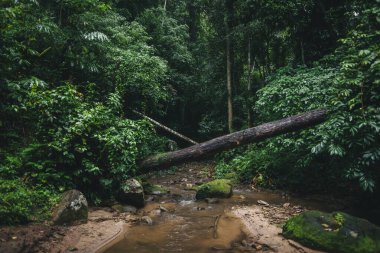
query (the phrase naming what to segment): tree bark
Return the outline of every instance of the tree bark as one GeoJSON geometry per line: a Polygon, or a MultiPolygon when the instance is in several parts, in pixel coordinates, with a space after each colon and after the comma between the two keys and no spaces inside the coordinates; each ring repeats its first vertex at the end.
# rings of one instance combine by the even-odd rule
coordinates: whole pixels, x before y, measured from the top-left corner
{"type": "Polygon", "coordinates": [[[227,91],[227,95],[228,117],[228,129],[231,134],[233,131],[233,114],[232,93],[232,70],[232,59],[233,57],[231,43],[231,39],[230,34],[232,26],[233,4],[233,0],[226,0],[226,7],[227,11],[226,18],[226,57],[227,91]]]}
{"type": "Polygon", "coordinates": [[[189,15],[189,24],[188,22],[189,30],[189,39],[192,43],[196,42],[198,38],[197,34],[198,30],[199,11],[195,4],[193,0],[189,0],[188,3],[187,7],[189,15]]]}
{"type": "Polygon", "coordinates": [[[198,160],[214,154],[218,152],[234,148],[242,145],[261,141],[268,138],[281,134],[294,131],[318,124],[324,121],[328,115],[326,110],[319,109],[272,122],[263,124],[258,126],[223,136],[183,149],[172,152],[165,153],[147,157],[140,162],[139,167],[141,168],[140,173],[146,173],[153,169],[164,169],[172,165],[192,160],[198,160]]]}
{"type": "Polygon", "coordinates": [[[301,38],[300,44],[301,52],[301,56],[302,64],[305,65],[305,61],[304,50],[304,46],[303,41],[301,38]]]}
{"type": "Polygon", "coordinates": [[[252,95],[252,89],[251,76],[253,69],[254,71],[255,62],[254,62],[252,67],[251,56],[251,36],[248,40],[248,80],[247,91],[248,95],[247,102],[248,113],[247,118],[248,128],[252,127],[252,118],[253,112],[250,103],[248,102],[250,98],[252,95]]]}
{"type": "Polygon", "coordinates": [[[146,119],[155,125],[166,131],[175,136],[192,144],[198,144],[197,142],[175,131],[151,118],[137,111],[132,109],[131,111],[140,116],[146,119]]]}

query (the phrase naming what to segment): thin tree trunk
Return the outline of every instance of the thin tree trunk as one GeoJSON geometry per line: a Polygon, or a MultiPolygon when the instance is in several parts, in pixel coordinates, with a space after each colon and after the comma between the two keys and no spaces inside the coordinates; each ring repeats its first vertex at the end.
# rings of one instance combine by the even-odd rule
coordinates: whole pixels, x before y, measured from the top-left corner
{"type": "Polygon", "coordinates": [[[252,90],[251,83],[251,70],[252,72],[251,63],[251,38],[249,38],[248,43],[248,84],[247,88],[248,94],[247,102],[248,112],[247,119],[248,123],[248,127],[252,127],[252,111],[251,106],[248,102],[250,97],[251,97],[251,88],[252,90]]]}
{"type": "Polygon", "coordinates": [[[231,39],[230,35],[231,29],[231,21],[233,9],[233,1],[231,0],[226,0],[227,17],[226,20],[226,58],[227,90],[227,95],[228,117],[228,129],[231,134],[233,131],[233,114],[232,93],[232,58],[231,39]]]}
{"type": "Polygon", "coordinates": [[[144,173],[148,172],[152,169],[164,169],[176,164],[192,160],[199,160],[218,152],[234,148],[242,145],[261,141],[274,136],[285,133],[294,131],[318,124],[324,121],[327,117],[327,111],[325,110],[319,109],[272,122],[263,124],[256,127],[251,128],[216,138],[190,147],[172,152],[165,153],[147,157],[140,162],[139,167],[141,168],[140,173],[144,173]]]}
{"type": "Polygon", "coordinates": [[[302,64],[305,65],[305,61],[304,50],[303,40],[302,39],[300,43],[301,51],[301,56],[302,64]]]}
{"type": "Polygon", "coordinates": [[[227,56],[227,93],[228,117],[228,129],[231,134],[233,131],[233,113],[232,94],[232,72],[231,61],[230,56],[231,58],[230,51],[230,40],[231,39],[227,38],[227,50],[226,48],[227,56]]]}
{"type": "Polygon", "coordinates": [[[166,18],[166,10],[167,0],[164,0],[164,4],[163,8],[165,13],[163,14],[165,14],[162,19],[161,26],[162,28],[164,23],[164,22],[166,18]]]}
{"type": "Polygon", "coordinates": [[[187,5],[189,16],[189,36],[190,42],[196,42],[197,38],[198,22],[199,16],[198,11],[195,5],[193,0],[190,0],[188,3],[188,7],[187,5]]]}
{"type": "Polygon", "coordinates": [[[146,119],[151,122],[155,125],[175,136],[192,144],[198,144],[198,143],[191,139],[175,131],[151,118],[137,111],[133,110],[131,111],[138,115],[146,119]]]}

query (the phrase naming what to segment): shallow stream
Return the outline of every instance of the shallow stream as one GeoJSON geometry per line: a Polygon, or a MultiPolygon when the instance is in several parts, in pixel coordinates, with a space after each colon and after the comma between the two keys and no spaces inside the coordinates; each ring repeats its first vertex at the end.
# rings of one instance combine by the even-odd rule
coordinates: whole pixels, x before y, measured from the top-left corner
{"type": "Polygon", "coordinates": [[[291,199],[281,194],[263,191],[259,192],[247,188],[235,189],[232,197],[228,199],[221,199],[216,203],[208,203],[204,201],[195,201],[195,191],[185,190],[186,186],[197,183],[197,180],[207,180],[207,170],[203,168],[196,168],[190,169],[185,167],[172,174],[163,174],[149,178],[150,182],[167,186],[170,190],[170,194],[159,196],[147,196],[147,205],[138,211],[139,217],[148,216],[152,219],[152,225],[145,222],[137,223],[128,228],[123,238],[105,251],[107,253],[126,253],[130,252],[137,253],[170,252],[195,252],[199,253],[214,252],[247,252],[247,248],[240,247],[242,240],[248,240],[248,236],[240,220],[230,212],[236,206],[255,205],[259,199],[274,205],[282,205],[288,202],[312,209],[328,209],[319,202],[291,199]]]}

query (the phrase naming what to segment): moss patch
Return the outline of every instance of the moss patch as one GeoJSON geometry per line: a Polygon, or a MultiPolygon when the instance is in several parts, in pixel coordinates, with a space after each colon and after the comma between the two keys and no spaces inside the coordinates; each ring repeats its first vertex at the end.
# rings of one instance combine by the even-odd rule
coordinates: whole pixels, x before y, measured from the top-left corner
{"type": "Polygon", "coordinates": [[[230,180],[222,179],[219,179],[203,184],[197,188],[196,199],[215,198],[226,198],[231,197],[232,193],[232,188],[230,180]]]}
{"type": "Polygon", "coordinates": [[[122,211],[123,213],[124,209],[123,205],[119,204],[115,204],[111,206],[111,208],[121,213],[122,211]]]}
{"type": "Polygon", "coordinates": [[[150,195],[162,195],[170,193],[170,190],[165,187],[161,185],[154,185],[147,182],[143,182],[144,193],[150,195]]]}
{"type": "Polygon", "coordinates": [[[228,179],[231,183],[232,184],[234,185],[239,183],[240,182],[239,175],[234,172],[231,172],[226,174],[222,177],[225,179],[228,179]]]}
{"type": "Polygon", "coordinates": [[[357,253],[376,253],[380,252],[380,228],[371,223],[366,220],[354,217],[345,213],[339,212],[329,213],[325,213],[317,211],[307,211],[297,216],[290,218],[283,227],[283,233],[285,237],[293,239],[307,246],[318,249],[326,250],[330,252],[357,253]]]}

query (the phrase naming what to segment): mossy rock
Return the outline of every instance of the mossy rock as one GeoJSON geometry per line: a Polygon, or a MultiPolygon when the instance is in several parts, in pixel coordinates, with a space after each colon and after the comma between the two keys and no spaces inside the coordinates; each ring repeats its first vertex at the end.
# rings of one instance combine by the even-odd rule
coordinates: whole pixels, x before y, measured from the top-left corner
{"type": "Polygon", "coordinates": [[[144,193],[150,195],[162,195],[170,193],[170,190],[165,187],[161,185],[154,185],[147,182],[143,182],[144,193]]]}
{"type": "Polygon", "coordinates": [[[232,196],[232,186],[230,180],[222,179],[217,179],[201,185],[198,187],[196,195],[196,199],[215,198],[228,198],[232,196]]]}
{"type": "Polygon", "coordinates": [[[70,190],[63,193],[62,197],[60,202],[53,212],[53,218],[52,220],[55,225],[71,224],[77,221],[87,221],[88,215],[88,204],[86,199],[84,195],[80,191],[76,190],[70,190]]]}
{"type": "Polygon", "coordinates": [[[116,211],[122,213],[120,212],[124,212],[124,208],[123,205],[119,204],[115,204],[110,207],[116,211]]]}
{"type": "Polygon", "coordinates": [[[283,235],[288,238],[290,238],[312,248],[324,250],[331,252],[354,253],[380,253],[380,228],[364,219],[354,217],[345,213],[341,212],[325,213],[317,211],[308,211],[293,217],[288,220],[283,227],[283,235]]]}
{"type": "Polygon", "coordinates": [[[139,181],[135,179],[129,179],[122,183],[120,191],[118,195],[118,200],[123,204],[131,205],[136,207],[139,208],[143,207],[145,204],[143,187],[139,181]]]}

